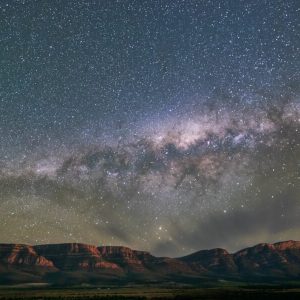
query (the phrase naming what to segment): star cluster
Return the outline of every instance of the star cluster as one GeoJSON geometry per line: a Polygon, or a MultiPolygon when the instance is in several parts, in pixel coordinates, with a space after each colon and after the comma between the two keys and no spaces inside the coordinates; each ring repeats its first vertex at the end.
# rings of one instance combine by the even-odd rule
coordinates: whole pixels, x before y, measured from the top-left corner
{"type": "Polygon", "coordinates": [[[1,51],[0,126],[0,235],[3,242],[45,243],[74,241],[95,244],[122,245],[151,251],[155,254],[175,256],[209,247],[223,247],[233,250],[258,242],[297,238],[300,234],[299,163],[300,151],[299,30],[299,5],[296,1],[43,1],[0,1],[1,51]]]}

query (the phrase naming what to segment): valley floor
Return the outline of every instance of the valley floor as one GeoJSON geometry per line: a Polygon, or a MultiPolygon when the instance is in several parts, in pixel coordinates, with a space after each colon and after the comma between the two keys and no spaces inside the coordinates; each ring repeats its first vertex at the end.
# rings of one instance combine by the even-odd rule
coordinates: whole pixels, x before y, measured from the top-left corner
{"type": "Polygon", "coordinates": [[[264,299],[294,299],[292,300],[300,299],[300,288],[272,288],[268,287],[244,288],[231,287],[223,288],[165,288],[143,287],[113,288],[102,287],[100,288],[86,289],[82,288],[64,289],[53,289],[33,287],[29,288],[8,288],[2,287],[0,290],[0,300],[17,299],[34,299],[38,300],[63,299],[71,300],[94,299],[105,299],[109,300],[124,299],[133,299],[137,300],[148,299],[177,299],[191,300],[196,299],[210,300],[219,299],[229,299],[227,300],[238,299],[248,300],[253,299],[257,300],[264,299]]]}

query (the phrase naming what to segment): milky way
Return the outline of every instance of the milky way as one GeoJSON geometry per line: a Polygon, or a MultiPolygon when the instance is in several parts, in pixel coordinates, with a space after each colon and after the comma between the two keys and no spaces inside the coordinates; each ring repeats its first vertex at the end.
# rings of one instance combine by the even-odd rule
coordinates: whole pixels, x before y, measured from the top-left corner
{"type": "Polygon", "coordinates": [[[1,78],[0,97],[0,241],[35,244],[61,242],[81,242],[99,245],[122,245],[150,251],[157,255],[177,256],[203,248],[222,247],[233,250],[257,243],[299,238],[300,234],[300,103],[299,64],[300,60],[299,1],[29,1],[0,1],[1,78]]]}

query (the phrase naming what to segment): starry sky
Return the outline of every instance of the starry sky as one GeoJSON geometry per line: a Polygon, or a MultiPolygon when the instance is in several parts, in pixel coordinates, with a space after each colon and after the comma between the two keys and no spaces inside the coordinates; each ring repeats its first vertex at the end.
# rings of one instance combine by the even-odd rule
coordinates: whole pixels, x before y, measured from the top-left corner
{"type": "Polygon", "coordinates": [[[200,249],[222,247],[232,251],[257,243],[300,238],[300,4],[297,0],[142,0],[0,0],[0,242],[38,244],[64,242],[80,242],[98,245],[122,245],[137,249],[151,251],[154,255],[180,256],[200,249]]]}

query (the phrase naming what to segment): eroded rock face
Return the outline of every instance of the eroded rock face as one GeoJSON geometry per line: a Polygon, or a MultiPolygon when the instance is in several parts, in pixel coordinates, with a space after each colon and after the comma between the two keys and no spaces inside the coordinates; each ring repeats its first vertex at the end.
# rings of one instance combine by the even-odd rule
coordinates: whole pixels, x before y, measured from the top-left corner
{"type": "Polygon", "coordinates": [[[187,256],[180,258],[180,260],[185,262],[191,266],[193,270],[203,273],[211,272],[226,273],[237,273],[237,267],[233,259],[233,256],[224,249],[216,248],[217,249],[206,250],[202,250],[187,256]]]}
{"type": "Polygon", "coordinates": [[[0,260],[2,263],[6,263],[10,265],[24,265],[33,266],[46,267],[53,268],[54,266],[53,262],[40,255],[35,251],[34,247],[26,245],[18,244],[0,244],[0,260]]]}
{"type": "Polygon", "coordinates": [[[142,271],[146,268],[144,268],[144,263],[145,259],[153,257],[147,252],[133,250],[129,248],[120,246],[104,246],[98,248],[99,252],[101,253],[102,257],[109,261],[115,262],[117,264],[123,267],[128,269],[133,268],[137,271],[139,270],[142,271]]]}
{"type": "Polygon", "coordinates": [[[120,270],[119,266],[114,263],[104,260],[99,250],[96,246],[78,243],[69,243],[65,244],[56,244],[42,245],[34,246],[35,250],[41,255],[52,261],[55,266],[59,269],[64,271],[81,270],[85,270],[90,271],[100,269],[107,269],[120,270]]]}
{"type": "Polygon", "coordinates": [[[255,246],[244,249],[234,254],[234,260],[239,269],[239,273],[247,275],[256,276],[261,275],[265,276],[280,277],[300,276],[300,242],[294,241],[288,241],[272,244],[263,243],[255,246]]]}
{"type": "Polygon", "coordinates": [[[275,249],[282,251],[289,250],[296,250],[300,251],[300,241],[298,241],[288,240],[290,241],[278,242],[272,245],[276,248],[275,249]]]}

